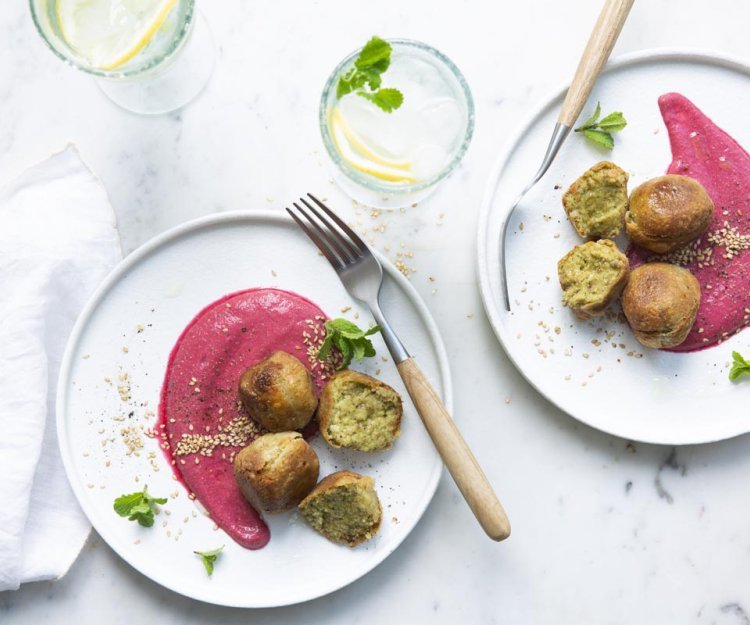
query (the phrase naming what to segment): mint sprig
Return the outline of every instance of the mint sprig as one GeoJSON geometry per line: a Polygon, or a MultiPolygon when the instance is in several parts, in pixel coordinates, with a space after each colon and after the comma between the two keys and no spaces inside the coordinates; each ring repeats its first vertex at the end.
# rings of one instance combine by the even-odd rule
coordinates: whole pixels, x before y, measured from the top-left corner
{"type": "Polygon", "coordinates": [[[375,349],[368,337],[378,332],[382,329],[377,325],[365,331],[349,320],[342,318],[325,321],[326,336],[318,351],[317,358],[322,361],[328,359],[331,350],[334,346],[341,354],[342,358],[336,370],[342,370],[350,364],[353,358],[359,360],[377,355],[375,349]]]}
{"type": "Polygon", "coordinates": [[[403,102],[403,95],[397,88],[381,88],[382,82],[382,76],[390,66],[392,47],[388,42],[374,35],[365,45],[354,62],[354,67],[340,76],[337,84],[336,95],[338,99],[352,92],[371,101],[384,111],[388,113],[399,108],[403,102]]]}
{"type": "Polygon", "coordinates": [[[733,382],[743,375],[750,375],[750,361],[746,360],[739,352],[734,351],[732,352],[733,362],[729,374],[729,379],[733,382]]]}
{"type": "Polygon", "coordinates": [[[601,106],[598,101],[595,111],[591,117],[585,121],[582,125],[575,129],[575,132],[580,132],[589,140],[610,150],[614,148],[614,139],[612,135],[613,132],[618,132],[625,128],[627,124],[622,112],[615,112],[611,113],[600,120],[601,110],[601,106]]]}
{"type": "Polygon", "coordinates": [[[115,499],[113,506],[114,511],[121,517],[126,517],[131,521],[137,521],[142,527],[151,527],[154,523],[154,514],[157,505],[162,505],[167,503],[167,498],[162,498],[154,497],[149,494],[145,486],[143,491],[121,496],[115,499]]]}
{"type": "Polygon", "coordinates": [[[194,554],[200,558],[203,564],[208,576],[212,575],[214,569],[214,565],[218,557],[224,548],[224,544],[222,546],[216,549],[202,552],[200,551],[194,551],[194,554]]]}

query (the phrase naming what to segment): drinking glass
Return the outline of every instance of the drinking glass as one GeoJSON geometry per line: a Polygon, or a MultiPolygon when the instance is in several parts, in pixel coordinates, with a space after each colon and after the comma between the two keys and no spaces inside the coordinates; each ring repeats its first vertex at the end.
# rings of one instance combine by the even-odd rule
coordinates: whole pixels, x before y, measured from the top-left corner
{"type": "Polygon", "coordinates": [[[202,15],[195,9],[195,0],[178,0],[163,23],[145,46],[126,62],[112,69],[104,69],[93,66],[87,58],[68,43],[63,35],[57,13],[57,0],[30,0],[31,13],[38,32],[51,51],[67,64],[93,76],[102,92],[121,107],[135,113],[147,115],[162,114],[181,108],[192,100],[203,90],[213,71],[215,60],[215,48],[209,27],[202,15]]]}
{"type": "Polygon", "coordinates": [[[360,50],[353,52],[340,62],[327,80],[320,100],[319,123],[324,145],[332,163],[332,177],[349,196],[363,204],[379,208],[396,208],[411,205],[426,198],[459,164],[470,143],[474,126],[474,105],[470,89],[465,79],[453,62],[436,49],[418,41],[402,39],[391,39],[391,65],[382,76],[382,86],[397,88],[403,92],[403,105],[390,114],[379,110],[365,98],[359,98],[355,92],[338,98],[336,92],[339,78],[353,67],[360,50]],[[355,126],[342,128],[341,108],[349,108],[355,126]],[[414,161],[398,160],[401,156],[393,156],[398,150],[416,156],[414,161]],[[409,174],[403,179],[399,179],[398,167],[409,174]],[[379,144],[375,149],[367,139],[379,144]],[[428,156],[427,162],[419,154],[428,156]]]}

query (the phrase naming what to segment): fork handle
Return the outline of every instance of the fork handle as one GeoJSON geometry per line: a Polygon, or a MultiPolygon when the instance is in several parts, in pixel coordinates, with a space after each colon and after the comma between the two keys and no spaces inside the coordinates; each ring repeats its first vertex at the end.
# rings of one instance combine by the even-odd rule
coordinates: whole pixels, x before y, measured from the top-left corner
{"type": "Polygon", "coordinates": [[[596,81],[613,48],[633,4],[635,0],[605,0],[604,6],[589,39],[576,71],[575,76],[567,93],[559,115],[558,122],[568,127],[573,127],[596,81]]]}
{"type": "Polygon", "coordinates": [[[510,536],[510,524],[503,508],[477,461],[439,397],[412,357],[396,365],[412,400],[426,428],[444,463],[475,516],[488,536],[494,540],[501,541],[510,536]]]}

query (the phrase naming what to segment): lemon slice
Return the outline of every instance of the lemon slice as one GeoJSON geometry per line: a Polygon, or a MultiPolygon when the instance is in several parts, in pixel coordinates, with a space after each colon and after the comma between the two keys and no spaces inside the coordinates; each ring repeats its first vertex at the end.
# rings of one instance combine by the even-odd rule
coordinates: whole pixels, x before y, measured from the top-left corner
{"type": "Polygon", "coordinates": [[[104,70],[114,69],[128,62],[149,43],[157,33],[176,4],[178,0],[56,0],[56,12],[61,33],[68,44],[86,59],[93,67],[104,70]]]}
{"type": "Polygon", "coordinates": [[[410,183],[416,182],[416,178],[410,173],[411,163],[387,158],[377,153],[365,143],[348,125],[338,109],[333,109],[330,118],[330,125],[334,143],[343,160],[352,167],[364,173],[384,181],[410,183]]]}

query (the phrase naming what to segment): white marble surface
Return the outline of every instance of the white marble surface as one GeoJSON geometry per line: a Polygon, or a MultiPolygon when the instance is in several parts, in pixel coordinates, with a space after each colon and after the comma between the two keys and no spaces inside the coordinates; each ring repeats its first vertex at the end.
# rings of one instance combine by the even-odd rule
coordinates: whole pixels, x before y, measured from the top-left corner
{"type": "MultiPolygon", "coordinates": [[[[424,518],[400,549],[371,574],[329,597],[295,607],[250,612],[205,606],[166,591],[128,567],[94,534],[71,572],[59,582],[30,584],[0,596],[0,622],[16,625],[52,623],[245,623],[381,623],[385,622],[605,624],[658,623],[747,625],[750,621],[750,437],[715,444],[675,449],[628,443],[581,426],[537,396],[516,372],[496,342],[483,314],[475,279],[475,228],[477,209],[495,151],[532,104],[571,76],[600,0],[488,2],[319,0],[311,2],[202,1],[219,47],[218,67],[205,93],[181,113],[147,120],[125,113],[109,103],[90,79],[65,67],[48,52],[34,32],[24,0],[9,0],[0,14],[0,182],[72,140],[106,185],[116,210],[126,253],[168,227],[200,215],[231,209],[277,208],[306,190],[315,190],[371,230],[376,247],[413,253],[411,280],[426,300],[442,330],[453,365],[457,419],[506,505],[515,530],[509,542],[492,544],[481,534],[449,478],[444,478],[424,518]],[[429,200],[403,214],[361,215],[331,186],[322,157],[316,118],[318,94],[333,64],[373,33],[422,39],[447,53],[464,71],[478,104],[476,135],[462,168],[429,200]]],[[[674,45],[710,48],[750,58],[747,30],[750,6],[740,0],[639,0],[615,52],[674,45]]]]}

